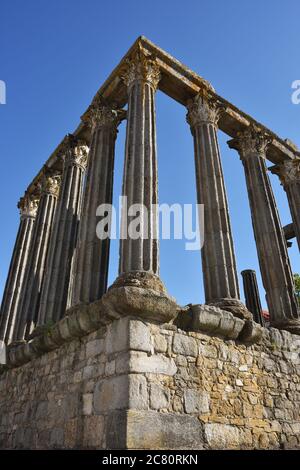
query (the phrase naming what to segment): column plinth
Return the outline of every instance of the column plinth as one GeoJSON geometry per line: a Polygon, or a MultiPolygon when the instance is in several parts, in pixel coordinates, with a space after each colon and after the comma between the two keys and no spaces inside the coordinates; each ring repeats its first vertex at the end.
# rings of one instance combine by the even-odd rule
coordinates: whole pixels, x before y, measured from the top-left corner
{"type": "Polygon", "coordinates": [[[29,251],[32,238],[33,228],[36,216],[39,200],[37,194],[26,194],[19,201],[18,206],[20,213],[20,223],[16,240],[3,297],[1,308],[0,325],[0,340],[3,340],[7,345],[11,342],[15,326],[17,311],[22,291],[29,251]]]}
{"type": "Polygon", "coordinates": [[[249,319],[253,317],[240,300],[239,290],[233,241],[226,192],[217,135],[217,125],[222,109],[220,105],[208,97],[200,94],[188,103],[188,109],[187,120],[190,125],[194,141],[197,196],[198,204],[204,204],[204,244],[201,251],[206,303],[228,311],[241,318],[249,319]]]}
{"type": "Polygon", "coordinates": [[[76,247],[77,239],[77,234],[81,207],[84,176],[87,164],[88,150],[86,143],[76,139],[73,135],[68,135],[65,140],[63,148],[61,152],[64,164],[60,194],[53,224],[53,230],[50,243],[43,286],[41,294],[41,298],[38,319],[38,326],[58,321],[64,315],[67,305],[72,263],[76,247]]]}
{"type": "Polygon", "coordinates": [[[299,313],[287,248],[274,196],[267,171],[266,162],[266,151],[271,139],[256,128],[252,127],[239,134],[237,138],[229,142],[229,146],[238,150],[244,166],[246,180],[251,211],[253,228],[255,237],[261,273],[270,315],[270,321],[272,326],[299,334],[300,328],[299,313]]]}
{"type": "Polygon", "coordinates": [[[107,289],[110,238],[99,239],[96,232],[96,227],[99,220],[96,215],[97,208],[102,204],[112,204],[115,143],[117,132],[117,128],[122,119],[126,117],[126,112],[122,110],[116,110],[104,103],[101,97],[97,97],[92,104],[87,112],[82,118],[91,128],[92,136],[91,140],[85,190],[83,199],[82,212],[79,228],[79,236],[74,269],[74,277],[71,288],[72,294],[72,305],[93,302],[100,299],[107,289]]]}
{"type": "Polygon", "coordinates": [[[298,245],[300,252],[300,160],[298,157],[297,159],[286,161],[270,168],[271,172],[278,175],[280,179],[282,185],[287,195],[288,201],[293,222],[293,226],[295,233],[298,245]]]}
{"type": "Polygon", "coordinates": [[[13,337],[14,341],[21,341],[27,339],[35,327],[37,320],[41,291],[44,278],[45,266],[53,224],[53,220],[60,188],[61,176],[59,172],[49,169],[45,169],[42,176],[41,180],[38,184],[38,188],[40,193],[40,200],[32,236],[32,241],[28,258],[21,297],[17,312],[17,323],[13,337]]]}

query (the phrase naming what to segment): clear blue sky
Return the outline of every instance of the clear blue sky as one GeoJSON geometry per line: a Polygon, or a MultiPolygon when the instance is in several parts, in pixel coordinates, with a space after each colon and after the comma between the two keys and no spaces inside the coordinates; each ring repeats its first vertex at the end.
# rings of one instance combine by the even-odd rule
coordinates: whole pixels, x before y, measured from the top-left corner
{"type": "MultiPolygon", "coordinates": [[[[291,83],[300,77],[299,50],[299,32],[300,4],[298,0],[247,0],[208,1],[150,0],[116,0],[112,2],[96,0],[2,0],[0,8],[1,25],[0,32],[1,55],[0,79],[7,83],[7,105],[0,105],[0,144],[1,166],[0,202],[1,212],[0,253],[0,294],[3,290],[19,220],[16,203],[33,177],[65,134],[74,130],[94,94],[138,36],[142,34],[170,53],[211,82],[218,92],[284,138],[288,137],[300,146],[300,106],[291,104],[291,83]]],[[[157,96],[157,118],[160,202],[194,203],[196,198],[192,140],[189,129],[185,122],[185,109],[158,91],[157,96]]],[[[219,134],[239,271],[251,267],[259,272],[242,166],[237,153],[227,148],[225,135],[219,134]]],[[[204,302],[200,255],[196,252],[186,252],[182,241],[162,241],[161,246],[161,276],[170,291],[181,304],[204,302]]],[[[116,171],[115,198],[121,190],[121,178],[124,149],[124,123],[120,129],[116,152],[116,171]]],[[[272,180],[283,225],[291,221],[285,194],[273,175],[272,180]]],[[[112,242],[110,282],[117,276],[118,243],[112,242]]],[[[294,271],[299,272],[299,255],[295,244],[289,251],[294,271]]],[[[264,305],[264,294],[261,290],[264,305]]]]}

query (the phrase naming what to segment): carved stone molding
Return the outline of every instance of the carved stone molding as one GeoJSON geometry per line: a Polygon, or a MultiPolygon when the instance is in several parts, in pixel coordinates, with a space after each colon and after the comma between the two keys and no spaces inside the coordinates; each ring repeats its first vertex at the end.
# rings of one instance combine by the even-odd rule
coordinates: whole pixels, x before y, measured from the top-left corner
{"type": "Polygon", "coordinates": [[[156,90],[161,77],[160,70],[155,58],[146,55],[142,48],[138,47],[134,52],[132,56],[126,60],[126,63],[121,73],[121,77],[124,82],[129,89],[135,81],[140,81],[146,82],[150,85],[156,90]]]}
{"type": "Polygon", "coordinates": [[[220,117],[224,109],[222,105],[208,95],[203,93],[199,93],[192,99],[188,101],[187,106],[188,111],[186,119],[189,125],[193,128],[204,123],[210,123],[217,126],[220,117]]]}
{"type": "Polygon", "coordinates": [[[39,189],[42,195],[43,194],[50,194],[56,197],[58,197],[60,188],[61,180],[61,173],[57,171],[48,169],[46,169],[43,173],[41,180],[39,183],[39,189]]]}
{"type": "Polygon", "coordinates": [[[279,165],[277,165],[271,168],[271,172],[278,175],[280,179],[282,185],[285,187],[291,184],[296,183],[300,183],[300,159],[293,159],[295,160],[286,161],[279,165]]]}
{"type": "Polygon", "coordinates": [[[105,103],[104,99],[98,94],[94,99],[92,103],[85,114],[81,118],[82,121],[94,130],[95,128],[100,127],[104,127],[108,126],[113,127],[116,131],[119,124],[122,120],[126,118],[126,111],[122,109],[114,109],[114,106],[111,106],[105,103]]]}
{"type": "Polygon", "coordinates": [[[74,135],[68,134],[65,139],[64,145],[61,153],[63,154],[64,161],[66,166],[73,165],[81,167],[84,171],[86,169],[88,157],[89,148],[84,140],[77,139],[74,135]]]}
{"type": "Polygon", "coordinates": [[[272,138],[267,134],[258,129],[253,126],[249,126],[245,131],[239,132],[237,136],[234,140],[230,142],[230,147],[236,148],[239,151],[241,159],[245,159],[254,155],[258,155],[264,158],[266,157],[266,152],[268,145],[272,142],[272,138]]]}
{"type": "Polygon", "coordinates": [[[35,194],[26,194],[22,197],[21,197],[18,203],[17,207],[19,208],[21,217],[30,217],[34,218],[36,217],[39,201],[39,197],[35,194]]]}

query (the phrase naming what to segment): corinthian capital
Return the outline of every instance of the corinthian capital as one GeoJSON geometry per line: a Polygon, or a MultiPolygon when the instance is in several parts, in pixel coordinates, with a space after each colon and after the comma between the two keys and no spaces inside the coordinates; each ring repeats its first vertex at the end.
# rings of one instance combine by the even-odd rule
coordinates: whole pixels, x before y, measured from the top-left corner
{"type": "Polygon", "coordinates": [[[123,70],[121,73],[121,77],[129,89],[135,81],[142,81],[147,83],[152,86],[154,90],[156,90],[161,77],[160,70],[158,65],[155,59],[150,56],[147,56],[140,46],[134,51],[131,57],[127,59],[123,70]]]}
{"type": "Polygon", "coordinates": [[[94,130],[95,128],[100,127],[105,127],[109,126],[117,130],[117,127],[122,120],[126,118],[126,111],[121,109],[114,109],[114,107],[107,105],[104,100],[99,94],[94,99],[92,103],[89,107],[85,114],[81,118],[81,120],[94,130]]]}
{"type": "Polygon", "coordinates": [[[207,95],[202,93],[199,93],[192,99],[187,103],[187,107],[188,111],[187,116],[187,121],[192,129],[201,124],[206,123],[210,123],[217,126],[220,116],[224,109],[222,105],[207,95]]]}
{"type": "Polygon", "coordinates": [[[39,183],[39,189],[42,195],[43,194],[50,194],[56,197],[58,197],[60,188],[61,180],[61,172],[54,170],[48,169],[43,170],[43,174],[39,183]]]}
{"type": "Polygon", "coordinates": [[[89,149],[85,141],[77,138],[73,134],[68,134],[65,139],[63,147],[61,153],[63,154],[65,166],[73,166],[73,165],[81,167],[84,171],[86,169],[88,157],[88,153],[89,149]]]}
{"type": "Polygon", "coordinates": [[[271,172],[278,175],[280,179],[282,185],[285,187],[296,182],[300,183],[300,159],[292,159],[294,160],[289,160],[270,168],[271,172]]]}
{"type": "Polygon", "coordinates": [[[34,218],[36,217],[39,201],[39,197],[35,194],[28,194],[24,193],[26,194],[22,197],[20,199],[17,206],[18,207],[20,212],[20,216],[23,218],[28,217],[34,218]]]}
{"type": "Polygon", "coordinates": [[[245,159],[254,155],[258,155],[265,158],[268,145],[272,142],[272,138],[267,134],[255,127],[251,125],[245,130],[238,133],[236,138],[229,142],[229,146],[238,150],[240,154],[241,159],[245,159]]]}

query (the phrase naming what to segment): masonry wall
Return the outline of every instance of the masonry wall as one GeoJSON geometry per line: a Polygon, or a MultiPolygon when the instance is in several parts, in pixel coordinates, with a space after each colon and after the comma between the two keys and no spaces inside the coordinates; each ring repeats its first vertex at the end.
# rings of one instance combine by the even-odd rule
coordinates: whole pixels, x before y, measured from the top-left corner
{"type": "Polygon", "coordinates": [[[0,375],[0,448],[101,448],[208,449],[226,448],[247,449],[300,448],[300,379],[299,339],[291,334],[273,329],[263,331],[262,343],[250,346],[198,332],[185,332],[172,325],[159,325],[132,318],[126,317],[85,336],[73,340],[19,367],[6,371],[0,375]]]}

